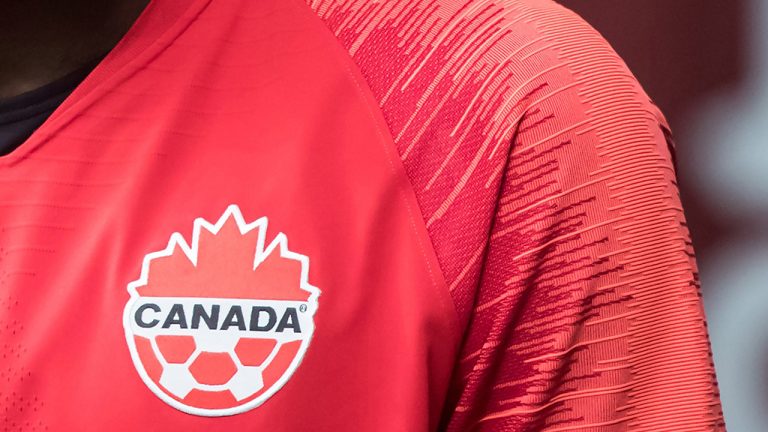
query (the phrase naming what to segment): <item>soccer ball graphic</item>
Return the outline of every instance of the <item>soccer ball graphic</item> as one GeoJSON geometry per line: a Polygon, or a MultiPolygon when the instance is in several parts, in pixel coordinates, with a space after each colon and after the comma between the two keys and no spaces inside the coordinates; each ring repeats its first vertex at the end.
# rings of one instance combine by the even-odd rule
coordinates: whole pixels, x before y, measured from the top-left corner
{"type": "Polygon", "coordinates": [[[308,347],[314,331],[314,318],[319,290],[307,282],[309,259],[288,249],[286,236],[280,233],[267,243],[267,218],[246,223],[238,207],[232,205],[214,225],[200,218],[195,220],[191,244],[187,244],[181,233],[174,233],[165,249],[145,256],[140,278],[127,286],[131,297],[125,307],[123,321],[127,343],[135,366],[144,383],[163,401],[187,413],[208,416],[232,415],[257,407],[279,390],[296,370],[308,347]]]}
{"type": "Polygon", "coordinates": [[[172,394],[179,398],[185,398],[194,390],[229,391],[235,399],[242,400],[262,389],[264,384],[262,374],[266,361],[276,350],[277,342],[273,339],[241,338],[226,338],[213,344],[195,340],[194,336],[179,336],[159,335],[154,338],[154,344],[161,355],[159,359],[162,370],[158,382],[172,394]]]}

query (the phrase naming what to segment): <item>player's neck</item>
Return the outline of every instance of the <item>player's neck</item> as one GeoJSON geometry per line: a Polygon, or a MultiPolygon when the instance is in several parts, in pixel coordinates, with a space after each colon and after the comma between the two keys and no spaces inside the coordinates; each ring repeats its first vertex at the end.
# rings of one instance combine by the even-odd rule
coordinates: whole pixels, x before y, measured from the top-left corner
{"type": "Polygon", "coordinates": [[[80,67],[109,51],[114,46],[130,27],[149,0],[112,0],[108,1],[84,0],[53,1],[47,0],[26,0],[17,2],[3,2],[3,12],[0,16],[0,92],[0,98],[10,97],[36,88],[55,80],[80,67]]]}

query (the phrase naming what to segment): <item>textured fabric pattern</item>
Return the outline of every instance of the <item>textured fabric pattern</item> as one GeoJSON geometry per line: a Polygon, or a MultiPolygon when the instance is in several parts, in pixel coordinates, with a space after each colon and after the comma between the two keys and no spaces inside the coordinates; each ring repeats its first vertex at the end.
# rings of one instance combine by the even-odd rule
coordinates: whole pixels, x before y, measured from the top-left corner
{"type": "Polygon", "coordinates": [[[616,54],[598,34],[575,15],[552,2],[540,0],[396,0],[376,2],[365,0],[307,0],[359,66],[379,104],[417,195],[426,224],[466,334],[443,417],[445,431],[688,431],[725,430],[700,299],[696,264],[678,194],[665,121],[616,54]]]}

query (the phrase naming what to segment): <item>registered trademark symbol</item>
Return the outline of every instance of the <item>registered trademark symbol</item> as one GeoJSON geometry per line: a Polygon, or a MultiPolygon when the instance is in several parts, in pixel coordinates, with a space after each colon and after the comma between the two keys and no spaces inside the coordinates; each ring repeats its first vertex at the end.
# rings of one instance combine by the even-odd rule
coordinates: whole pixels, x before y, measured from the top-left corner
{"type": "Polygon", "coordinates": [[[307,310],[307,305],[305,304],[303,304],[299,306],[300,313],[301,312],[306,312],[307,310]]]}

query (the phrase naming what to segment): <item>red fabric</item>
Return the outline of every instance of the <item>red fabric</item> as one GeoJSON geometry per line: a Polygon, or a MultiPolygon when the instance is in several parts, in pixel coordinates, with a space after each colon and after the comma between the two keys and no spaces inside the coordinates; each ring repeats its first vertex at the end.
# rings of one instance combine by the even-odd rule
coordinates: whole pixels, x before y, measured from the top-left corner
{"type": "MultiPolygon", "coordinates": [[[[0,431],[329,431],[377,431],[434,430],[438,423],[460,337],[452,302],[421,220],[415,196],[372,96],[346,54],[320,20],[301,1],[153,2],[126,38],[30,140],[0,161],[0,431]],[[246,345],[203,351],[192,355],[168,353],[166,336],[183,335],[193,324],[173,324],[155,351],[149,336],[130,336],[136,309],[131,309],[128,285],[138,280],[146,268],[146,279],[134,285],[139,298],[242,303],[247,310],[252,301],[303,301],[296,293],[302,276],[320,291],[309,345],[285,335],[259,377],[265,383],[279,383],[277,390],[256,407],[245,405],[266,395],[271,386],[237,398],[235,389],[203,388],[229,379],[234,359],[249,363],[246,345]],[[163,390],[163,373],[179,366],[178,360],[190,361],[186,369],[201,384],[180,396],[163,390]],[[255,260],[254,252],[279,240],[286,250],[307,257],[298,273],[296,261],[255,260]],[[240,236],[231,223],[239,217],[258,226],[240,236]],[[167,259],[150,253],[197,244],[167,259]],[[216,236],[202,223],[214,224],[228,214],[216,236]],[[300,364],[282,381],[301,353],[300,364]]],[[[247,330],[239,342],[264,334],[247,330]]],[[[151,310],[144,320],[166,318],[151,310]]]]}
{"type": "Polygon", "coordinates": [[[698,288],[698,274],[679,198],[669,148],[663,132],[665,121],[616,54],[597,33],[572,13],[547,0],[482,1],[434,0],[381,2],[317,0],[309,2],[361,69],[377,97],[417,195],[423,216],[465,330],[465,340],[442,421],[447,430],[520,431],[598,430],[602,431],[719,430],[724,428],[698,288]]]}
{"type": "Polygon", "coordinates": [[[125,39],[28,141],[0,161],[0,424],[8,431],[168,430],[373,431],[694,431],[723,429],[693,258],[660,115],[607,44],[581,20],[547,0],[487,1],[193,1],[154,0],[125,39]],[[141,301],[300,304],[315,315],[300,322],[313,330],[310,340],[276,334],[253,345],[263,333],[246,333],[232,349],[200,348],[202,332],[165,318],[171,331],[140,334],[141,315],[131,305],[141,301]],[[245,394],[216,386],[251,363],[264,364],[256,379],[276,386],[245,394]],[[179,397],[162,374],[187,365],[198,384],[179,397]],[[288,265],[266,251],[295,260],[288,265]]]}

